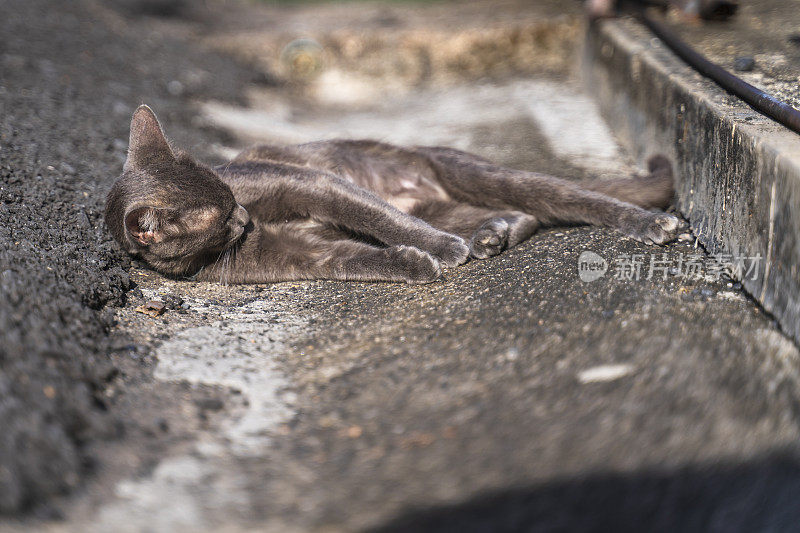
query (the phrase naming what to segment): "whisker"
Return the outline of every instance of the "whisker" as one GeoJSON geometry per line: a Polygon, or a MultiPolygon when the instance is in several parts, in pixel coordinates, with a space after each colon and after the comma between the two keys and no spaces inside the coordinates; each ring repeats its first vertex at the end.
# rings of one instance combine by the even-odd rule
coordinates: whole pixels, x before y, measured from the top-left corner
{"type": "Polygon", "coordinates": [[[225,266],[224,265],[225,271],[225,285],[228,285],[229,279],[229,275],[230,263],[231,253],[230,249],[229,249],[226,255],[225,266]]]}
{"type": "Polygon", "coordinates": [[[234,263],[235,265],[235,261],[237,250],[237,246],[235,245],[231,247],[231,251],[228,268],[228,279],[230,282],[231,272],[231,268],[232,270],[234,263]]]}
{"type": "Polygon", "coordinates": [[[227,248],[224,252],[224,258],[222,262],[221,270],[220,275],[220,283],[224,285],[228,285],[228,278],[229,280],[228,271],[230,266],[231,248],[227,248]]]}
{"type": "Polygon", "coordinates": [[[222,250],[218,255],[215,261],[211,264],[210,269],[211,270],[213,271],[214,268],[216,268],[225,251],[226,250],[222,250]]]}

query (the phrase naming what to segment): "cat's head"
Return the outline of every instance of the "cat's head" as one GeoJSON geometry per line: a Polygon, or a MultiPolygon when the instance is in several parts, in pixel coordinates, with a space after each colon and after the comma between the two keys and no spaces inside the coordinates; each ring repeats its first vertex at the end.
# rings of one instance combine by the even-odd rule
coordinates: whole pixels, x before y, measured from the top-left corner
{"type": "Polygon", "coordinates": [[[148,106],[139,106],[131,120],[129,151],[121,176],[113,186],[107,197],[105,220],[113,236],[127,252],[140,256],[159,272],[176,275],[193,274],[199,267],[213,260],[240,239],[249,220],[246,210],[237,204],[230,189],[213,170],[192,160],[189,156],[172,150],[153,111],[148,106]]]}

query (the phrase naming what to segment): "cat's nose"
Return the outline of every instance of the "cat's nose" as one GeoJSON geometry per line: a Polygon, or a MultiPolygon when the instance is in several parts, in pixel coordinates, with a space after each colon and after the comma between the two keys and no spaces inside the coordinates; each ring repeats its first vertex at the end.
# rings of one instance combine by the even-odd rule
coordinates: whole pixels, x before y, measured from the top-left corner
{"type": "Polygon", "coordinates": [[[247,211],[243,206],[237,204],[237,211],[236,216],[241,225],[245,226],[249,223],[250,219],[249,213],[247,211]]]}

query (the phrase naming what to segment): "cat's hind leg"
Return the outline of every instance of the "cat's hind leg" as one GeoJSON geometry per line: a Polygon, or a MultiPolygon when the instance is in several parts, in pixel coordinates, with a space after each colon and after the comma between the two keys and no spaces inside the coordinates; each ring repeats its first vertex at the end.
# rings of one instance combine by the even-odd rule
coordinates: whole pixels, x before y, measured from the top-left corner
{"type": "Polygon", "coordinates": [[[482,259],[496,255],[508,248],[515,246],[533,235],[540,225],[535,216],[518,211],[499,211],[457,202],[438,200],[418,203],[412,210],[411,214],[444,231],[460,236],[468,242],[471,258],[482,259]]]}
{"type": "Polygon", "coordinates": [[[658,208],[663,209],[669,205],[674,195],[674,178],[670,161],[664,155],[656,155],[648,158],[648,173],[644,175],[635,175],[631,177],[619,177],[593,180],[587,183],[582,183],[583,187],[591,191],[597,192],[646,209],[658,208]]]}
{"type": "Polygon", "coordinates": [[[515,246],[532,236],[539,227],[539,222],[534,216],[519,212],[506,212],[487,220],[473,233],[469,240],[470,254],[473,258],[480,259],[487,258],[498,254],[502,251],[515,246]]]}
{"type": "MultiPolygon", "coordinates": [[[[634,178],[619,179],[613,186],[594,183],[586,187],[574,182],[542,174],[505,168],[484,161],[465,153],[444,148],[428,148],[427,151],[437,169],[439,181],[450,197],[459,202],[499,210],[517,210],[536,217],[543,224],[568,223],[589,224],[614,228],[632,238],[650,244],[661,244],[674,239],[681,225],[675,216],[661,212],[651,212],[631,202],[638,202],[647,207],[669,200],[672,194],[671,183],[652,197],[640,195],[648,187],[648,183],[637,183],[634,178]]],[[[654,178],[660,183],[666,183],[665,177],[671,181],[671,174],[666,173],[659,158],[654,178]]]]}

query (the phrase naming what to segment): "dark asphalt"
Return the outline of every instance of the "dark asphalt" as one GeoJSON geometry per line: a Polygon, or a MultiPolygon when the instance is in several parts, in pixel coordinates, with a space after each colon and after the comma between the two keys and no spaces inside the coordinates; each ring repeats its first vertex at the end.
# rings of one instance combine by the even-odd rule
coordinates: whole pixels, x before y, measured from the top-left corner
{"type": "MultiPolygon", "coordinates": [[[[104,398],[103,391],[117,371],[110,361],[107,336],[112,314],[105,306],[123,304],[129,284],[129,261],[112,246],[101,217],[105,193],[121,168],[127,144],[128,117],[139,102],[151,102],[184,126],[184,142],[209,138],[205,132],[191,130],[191,117],[182,99],[200,95],[232,100],[249,75],[225,59],[197,51],[162,36],[153,39],[146,30],[99,15],[101,11],[85,9],[86,2],[3,0],[0,4],[0,428],[0,512],[35,508],[53,496],[75,488],[94,467],[91,446],[96,440],[123,438],[129,424],[104,398]],[[183,79],[185,90],[180,99],[169,95],[168,82],[183,79]]],[[[52,512],[39,506],[40,514],[52,512]]]]}

